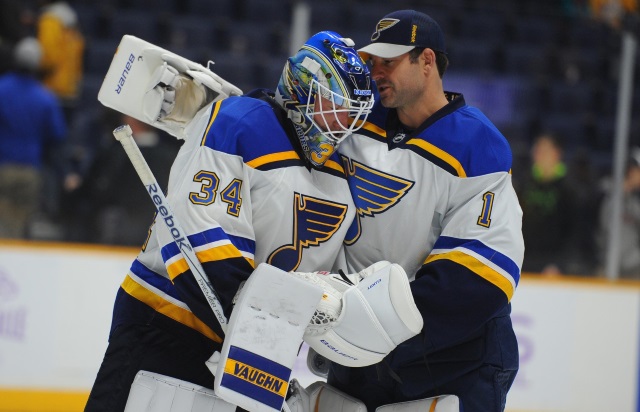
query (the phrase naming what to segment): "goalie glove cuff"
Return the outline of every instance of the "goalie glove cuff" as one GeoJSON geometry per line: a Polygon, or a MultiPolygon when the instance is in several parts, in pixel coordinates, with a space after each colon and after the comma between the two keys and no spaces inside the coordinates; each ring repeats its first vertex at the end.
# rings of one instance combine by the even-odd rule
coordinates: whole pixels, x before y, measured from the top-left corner
{"type": "Polygon", "coordinates": [[[175,91],[178,81],[179,72],[174,68],[170,66],[165,62],[154,70],[150,80],[151,89],[146,92],[143,98],[143,113],[148,123],[153,123],[164,117],[173,110],[175,103],[175,91]]]}

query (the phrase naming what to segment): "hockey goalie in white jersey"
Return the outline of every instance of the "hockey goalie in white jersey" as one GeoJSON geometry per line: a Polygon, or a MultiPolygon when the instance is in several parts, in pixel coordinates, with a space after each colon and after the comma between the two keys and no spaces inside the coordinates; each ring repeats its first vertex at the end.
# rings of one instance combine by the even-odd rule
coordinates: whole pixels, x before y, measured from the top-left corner
{"type": "MultiPolygon", "coordinates": [[[[383,263],[380,277],[369,279],[371,292],[361,291],[358,281],[381,267],[376,266],[361,275],[351,275],[354,285],[326,276],[337,287],[331,287],[318,273],[305,273],[332,267],[356,212],[343,169],[336,152],[339,143],[363,125],[373,104],[369,71],[353,47],[353,42],[333,32],[322,32],[311,37],[297,53],[287,61],[275,93],[261,88],[241,97],[238,89],[203,67],[129,35],[123,39],[99,95],[100,102],[164,130],[185,141],[171,169],[167,198],[187,237],[175,239],[160,215],[151,227],[148,238],[117,293],[107,351],[84,411],[232,411],[236,406],[212,395],[213,376],[207,363],[215,351],[220,351],[227,330],[215,317],[180,250],[183,243],[193,248],[229,319],[237,299],[242,300],[241,286],[262,262],[329,290],[323,299],[326,312],[317,311],[309,332],[313,337],[340,340],[340,350],[353,350],[352,360],[368,364],[380,359],[401,341],[418,333],[422,325],[412,300],[407,305],[408,282],[401,268],[383,263]],[[370,314],[359,318],[369,321],[385,343],[361,350],[342,329],[332,327],[343,321],[347,306],[356,315],[360,309],[370,314]],[[388,305],[379,307],[401,315],[380,320],[367,304],[376,290],[397,287],[396,299],[387,298],[388,305]],[[344,303],[343,295],[353,296],[359,303],[344,303]]],[[[259,401],[272,410],[279,410],[289,377],[278,373],[283,369],[263,357],[262,370],[250,369],[238,357],[225,364],[238,372],[227,380],[231,389],[249,387],[259,401]]]]}

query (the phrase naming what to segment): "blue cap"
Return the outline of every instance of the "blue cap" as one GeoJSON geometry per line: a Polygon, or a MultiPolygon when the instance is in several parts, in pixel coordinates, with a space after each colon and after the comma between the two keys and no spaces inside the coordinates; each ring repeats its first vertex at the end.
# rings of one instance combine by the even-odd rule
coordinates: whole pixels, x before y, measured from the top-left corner
{"type": "Polygon", "coordinates": [[[360,54],[371,55],[386,58],[393,58],[408,52],[417,47],[429,48],[435,51],[446,53],[444,34],[436,21],[426,14],[413,10],[399,10],[386,15],[377,24],[375,30],[371,37],[372,43],[358,50],[360,54]]]}

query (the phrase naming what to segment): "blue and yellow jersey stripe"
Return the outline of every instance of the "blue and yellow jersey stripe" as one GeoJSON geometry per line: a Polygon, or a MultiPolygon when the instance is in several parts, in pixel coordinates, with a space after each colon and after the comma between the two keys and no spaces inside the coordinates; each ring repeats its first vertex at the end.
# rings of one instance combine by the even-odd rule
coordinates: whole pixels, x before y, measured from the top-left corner
{"type": "MultiPolygon", "coordinates": [[[[188,236],[189,241],[195,251],[199,261],[203,263],[208,262],[221,261],[234,258],[243,258],[253,267],[255,267],[254,257],[255,249],[255,241],[247,238],[229,235],[225,233],[223,229],[218,227],[188,236]]],[[[178,276],[189,270],[188,264],[182,255],[178,246],[173,242],[162,248],[161,253],[171,280],[173,281],[178,276]]]]}
{"type": "Polygon", "coordinates": [[[191,312],[187,305],[181,301],[175,288],[170,280],[152,271],[147,268],[136,259],[121,286],[121,287],[127,294],[144,303],[158,312],[174,320],[199,332],[210,339],[221,344],[222,339],[209,327],[191,312]]]}
{"type": "Polygon", "coordinates": [[[517,264],[507,256],[487,246],[480,241],[454,238],[453,237],[441,236],[436,242],[431,253],[424,263],[426,265],[432,262],[444,259],[449,260],[458,264],[486,280],[504,292],[510,302],[518,283],[520,276],[520,270],[517,264]]]}

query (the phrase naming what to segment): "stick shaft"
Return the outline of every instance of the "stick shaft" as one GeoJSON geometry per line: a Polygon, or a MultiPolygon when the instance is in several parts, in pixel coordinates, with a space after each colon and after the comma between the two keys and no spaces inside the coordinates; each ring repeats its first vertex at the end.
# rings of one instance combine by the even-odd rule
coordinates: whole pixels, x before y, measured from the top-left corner
{"type": "Polygon", "coordinates": [[[213,286],[208,279],[206,273],[197,257],[195,252],[179,222],[176,218],[163,192],[133,138],[131,128],[127,125],[121,125],[113,131],[114,136],[122,145],[126,153],[147,190],[158,211],[157,219],[161,217],[192,272],[196,281],[223,330],[226,331],[227,320],[223,312],[221,303],[213,286]]]}

